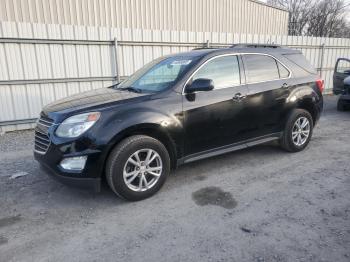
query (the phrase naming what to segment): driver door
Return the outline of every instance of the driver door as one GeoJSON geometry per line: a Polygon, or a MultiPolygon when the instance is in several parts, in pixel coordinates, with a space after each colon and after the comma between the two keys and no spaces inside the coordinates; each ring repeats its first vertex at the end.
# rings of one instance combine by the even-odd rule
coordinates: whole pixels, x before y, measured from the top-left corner
{"type": "Polygon", "coordinates": [[[239,141],[247,125],[247,119],[244,113],[245,102],[244,99],[248,92],[247,88],[241,79],[240,71],[242,71],[240,60],[238,56],[234,55],[226,55],[212,58],[203,63],[189,80],[188,85],[194,80],[201,78],[211,79],[214,83],[214,89],[210,91],[206,91],[184,94],[183,99],[184,122],[186,135],[185,144],[185,155],[187,156],[225,146],[239,141]],[[243,99],[236,99],[240,95],[243,99]]]}
{"type": "Polygon", "coordinates": [[[344,89],[344,82],[343,82],[346,77],[350,76],[350,59],[343,58],[339,58],[336,63],[336,64],[333,77],[333,93],[336,94],[343,94],[345,90],[344,89]]]}

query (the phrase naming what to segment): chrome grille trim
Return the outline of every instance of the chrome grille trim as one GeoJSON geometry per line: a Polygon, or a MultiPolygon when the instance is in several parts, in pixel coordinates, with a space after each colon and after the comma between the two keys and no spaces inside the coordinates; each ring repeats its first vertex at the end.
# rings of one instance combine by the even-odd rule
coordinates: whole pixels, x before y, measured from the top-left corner
{"type": "Polygon", "coordinates": [[[40,154],[45,154],[47,151],[51,143],[48,133],[49,128],[53,125],[54,125],[54,121],[51,119],[41,114],[40,117],[37,122],[37,126],[35,129],[35,136],[34,151],[40,154]]]}
{"type": "Polygon", "coordinates": [[[50,143],[50,140],[46,138],[42,137],[41,138],[39,135],[35,137],[39,140],[42,140],[47,143],[50,143]]]}
{"type": "Polygon", "coordinates": [[[47,134],[37,129],[35,129],[35,133],[36,132],[45,136],[47,135],[47,134]]]}
{"type": "Polygon", "coordinates": [[[47,145],[47,143],[44,143],[42,142],[38,139],[34,142],[37,143],[43,146],[44,147],[48,146],[47,145]]]}
{"type": "Polygon", "coordinates": [[[53,120],[41,115],[39,119],[38,120],[37,124],[39,124],[43,126],[48,127],[52,126],[54,122],[53,120]]]}
{"type": "Polygon", "coordinates": [[[47,123],[51,125],[53,122],[52,120],[46,120],[43,118],[41,118],[40,117],[39,122],[42,122],[47,123]]]}
{"type": "Polygon", "coordinates": [[[52,125],[44,124],[41,122],[36,123],[39,125],[41,125],[46,127],[50,127],[52,125]]]}

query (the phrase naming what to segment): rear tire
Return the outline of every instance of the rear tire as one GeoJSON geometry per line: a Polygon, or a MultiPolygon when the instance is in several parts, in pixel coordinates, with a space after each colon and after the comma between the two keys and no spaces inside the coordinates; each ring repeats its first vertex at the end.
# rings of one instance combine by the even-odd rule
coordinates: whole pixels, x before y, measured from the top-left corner
{"type": "Polygon", "coordinates": [[[151,137],[143,135],[135,135],[122,140],[112,151],[107,161],[106,168],[106,179],[111,189],[119,196],[127,200],[133,201],[137,201],[145,199],[155,194],[163,186],[170,171],[170,158],[167,150],[161,142],[151,137]]]}
{"type": "Polygon", "coordinates": [[[313,120],[311,115],[307,110],[300,109],[293,110],[288,119],[280,143],[281,147],[287,151],[292,152],[298,152],[303,150],[308,144],[312,136],[313,126],[313,120]]]}

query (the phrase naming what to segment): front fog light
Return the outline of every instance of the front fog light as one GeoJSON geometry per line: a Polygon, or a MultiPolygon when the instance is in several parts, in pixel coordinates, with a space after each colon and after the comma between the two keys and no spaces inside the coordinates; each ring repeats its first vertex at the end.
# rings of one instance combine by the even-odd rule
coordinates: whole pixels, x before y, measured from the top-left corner
{"type": "Polygon", "coordinates": [[[66,170],[72,170],[77,171],[82,170],[84,169],[87,158],[87,156],[81,156],[77,157],[72,157],[63,159],[60,164],[61,167],[66,170]]]}

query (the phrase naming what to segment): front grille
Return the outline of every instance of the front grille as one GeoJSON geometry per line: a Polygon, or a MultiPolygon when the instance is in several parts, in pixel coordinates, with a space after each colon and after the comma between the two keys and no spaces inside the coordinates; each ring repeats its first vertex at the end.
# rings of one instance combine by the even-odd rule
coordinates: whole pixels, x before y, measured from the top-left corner
{"type": "Polygon", "coordinates": [[[41,115],[38,121],[38,124],[42,125],[48,128],[52,126],[54,121],[51,119],[41,114],[41,115]]]}
{"type": "Polygon", "coordinates": [[[35,137],[34,150],[39,153],[44,154],[46,153],[50,145],[50,138],[48,132],[49,128],[54,124],[53,120],[41,114],[39,119],[38,119],[36,128],[35,129],[35,137]]]}

